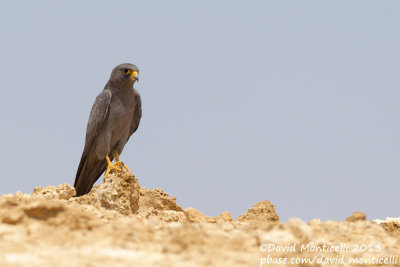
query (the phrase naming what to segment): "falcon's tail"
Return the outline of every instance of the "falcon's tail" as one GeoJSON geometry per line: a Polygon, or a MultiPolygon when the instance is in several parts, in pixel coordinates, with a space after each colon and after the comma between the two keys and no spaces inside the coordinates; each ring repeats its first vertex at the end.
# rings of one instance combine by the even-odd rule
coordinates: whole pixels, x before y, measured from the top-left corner
{"type": "Polygon", "coordinates": [[[74,186],[76,190],[76,196],[80,196],[86,194],[90,191],[94,184],[105,170],[107,165],[106,159],[98,160],[96,156],[89,153],[89,155],[82,155],[82,156],[76,175],[74,186]]]}

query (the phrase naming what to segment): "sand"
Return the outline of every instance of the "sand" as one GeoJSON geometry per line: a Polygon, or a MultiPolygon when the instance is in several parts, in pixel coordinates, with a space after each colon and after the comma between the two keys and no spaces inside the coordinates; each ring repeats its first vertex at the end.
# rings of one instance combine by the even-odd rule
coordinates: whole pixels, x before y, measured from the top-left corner
{"type": "Polygon", "coordinates": [[[134,176],[125,174],[112,174],[102,183],[94,187],[89,194],[76,198],[74,188],[68,184],[35,188],[32,194],[23,194],[19,192],[0,197],[0,266],[131,266],[284,266],[286,261],[293,261],[289,266],[335,266],[356,265],[365,266],[364,262],[389,266],[399,266],[400,246],[400,219],[392,218],[387,220],[367,221],[364,213],[358,212],[351,215],[344,221],[321,221],[317,219],[305,223],[299,219],[292,219],[285,223],[280,222],[274,206],[267,200],[255,204],[244,214],[234,220],[228,211],[216,217],[210,217],[193,208],[182,209],[177,203],[175,199],[161,189],[149,189],[141,187],[134,176]],[[348,263],[357,259],[359,264],[348,263]]]}

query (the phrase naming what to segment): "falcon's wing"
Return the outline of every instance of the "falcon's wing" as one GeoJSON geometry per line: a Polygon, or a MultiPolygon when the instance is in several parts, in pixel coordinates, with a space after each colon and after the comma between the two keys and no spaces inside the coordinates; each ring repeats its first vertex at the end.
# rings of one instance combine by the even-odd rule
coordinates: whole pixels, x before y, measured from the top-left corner
{"type": "Polygon", "coordinates": [[[140,95],[135,89],[135,100],[136,104],[134,112],[132,119],[130,128],[129,137],[136,131],[139,125],[141,118],[142,114],[141,99],[140,95]]]}
{"type": "Polygon", "coordinates": [[[110,90],[104,89],[97,97],[92,107],[87,126],[85,145],[78,168],[76,175],[74,186],[77,192],[77,196],[82,195],[88,192],[93,184],[97,179],[103,170],[104,166],[105,160],[99,162],[91,151],[92,150],[94,141],[100,130],[105,118],[106,118],[108,111],[112,95],[110,90]],[[98,171],[100,174],[97,175],[98,171]]]}
{"type": "Polygon", "coordinates": [[[112,95],[110,90],[106,89],[97,96],[92,108],[89,118],[87,126],[86,134],[85,147],[85,151],[91,146],[101,127],[107,115],[112,95]]]}

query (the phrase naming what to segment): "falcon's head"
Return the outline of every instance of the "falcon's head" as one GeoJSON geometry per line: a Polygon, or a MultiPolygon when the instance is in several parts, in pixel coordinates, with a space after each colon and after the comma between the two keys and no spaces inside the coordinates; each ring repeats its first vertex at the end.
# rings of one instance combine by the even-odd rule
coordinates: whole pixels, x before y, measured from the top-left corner
{"type": "Polygon", "coordinates": [[[114,68],[111,74],[110,80],[112,84],[125,86],[123,85],[128,85],[132,86],[134,82],[139,81],[139,71],[138,67],[132,64],[128,63],[123,63],[125,64],[121,64],[114,68]]]}

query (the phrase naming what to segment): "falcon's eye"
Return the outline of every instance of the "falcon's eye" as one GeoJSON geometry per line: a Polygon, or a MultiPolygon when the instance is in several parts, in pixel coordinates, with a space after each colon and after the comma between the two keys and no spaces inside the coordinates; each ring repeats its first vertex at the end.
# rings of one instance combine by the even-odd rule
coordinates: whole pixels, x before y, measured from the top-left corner
{"type": "Polygon", "coordinates": [[[124,72],[122,73],[126,74],[130,74],[131,72],[131,70],[125,68],[121,70],[124,72]]]}

